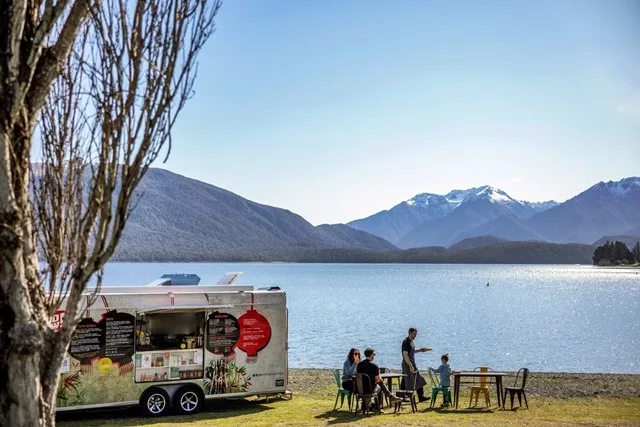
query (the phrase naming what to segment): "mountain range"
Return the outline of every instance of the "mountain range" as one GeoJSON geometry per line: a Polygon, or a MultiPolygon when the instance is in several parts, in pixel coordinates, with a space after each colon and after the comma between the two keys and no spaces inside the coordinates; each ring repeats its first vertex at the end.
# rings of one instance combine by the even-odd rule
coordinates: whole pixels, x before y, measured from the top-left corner
{"type": "Polygon", "coordinates": [[[114,260],[141,261],[230,261],[421,262],[551,262],[588,263],[593,252],[592,243],[604,236],[624,236],[630,241],[640,234],[640,178],[628,178],[618,182],[600,183],[564,203],[553,202],[533,203],[514,199],[501,190],[488,186],[452,191],[445,195],[422,193],[383,212],[348,223],[315,226],[291,211],[250,201],[224,189],[161,169],[151,167],[136,190],[135,207],[126,226],[114,260]]]}
{"type": "Polygon", "coordinates": [[[450,246],[469,238],[489,235],[509,241],[532,241],[591,244],[604,235],[625,235],[638,236],[640,229],[640,177],[629,177],[616,182],[601,182],[563,203],[552,201],[538,203],[516,200],[503,191],[489,186],[478,187],[465,190],[454,190],[445,195],[426,193],[420,194],[389,209],[348,223],[353,228],[382,237],[402,249],[431,246],[450,246]]]}

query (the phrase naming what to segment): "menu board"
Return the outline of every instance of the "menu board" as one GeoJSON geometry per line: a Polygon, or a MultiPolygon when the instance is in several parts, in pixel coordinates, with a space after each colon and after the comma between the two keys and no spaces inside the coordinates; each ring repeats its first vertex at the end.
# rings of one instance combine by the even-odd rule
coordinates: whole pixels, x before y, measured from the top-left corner
{"type": "Polygon", "coordinates": [[[134,352],[135,322],[135,317],[127,313],[117,313],[115,310],[108,313],[103,316],[105,337],[104,352],[104,356],[114,359],[130,358],[134,352]]]}
{"type": "Polygon", "coordinates": [[[101,324],[96,322],[91,318],[85,318],[80,321],[72,337],[69,349],[69,354],[73,357],[77,359],[83,364],[89,364],[91,360],[99,355],[104,341],[103,329],[101,324]]]}
{"type": "Polygon", "coordinates": [[[233,315],[226,313],[214,312],[209,315],[207,323],[207,335],[206,346],[209,351],[215,354],[227,354],[231,353],[236,345],[240,335],[240,328],[237,320],[233,315]]]}
{"type": "Polygon", "coordinates": [[[127,313],[118,313],[116,309],[104,314],[97,323],[93,318],[85,318],[80,321],[72,337],[69,349],[69,354],[76,359],[80,360],[81,364],[90,364],[92,359],[99,357],[107,357],[117,362],[127,363],[134,353],[135,323],[135,317],[127,313]]]}

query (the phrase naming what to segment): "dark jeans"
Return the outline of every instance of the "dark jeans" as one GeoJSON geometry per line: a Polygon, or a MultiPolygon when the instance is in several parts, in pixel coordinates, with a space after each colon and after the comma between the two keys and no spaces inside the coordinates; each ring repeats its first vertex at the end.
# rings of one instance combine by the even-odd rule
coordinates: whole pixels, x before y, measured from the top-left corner
{"type": "Polygon", "coordinates": [[[354,390],[354,382],[351,380],[346,380],[342,382],[342,387],[345,391],[346,390],[353,392],[354,390]]]}

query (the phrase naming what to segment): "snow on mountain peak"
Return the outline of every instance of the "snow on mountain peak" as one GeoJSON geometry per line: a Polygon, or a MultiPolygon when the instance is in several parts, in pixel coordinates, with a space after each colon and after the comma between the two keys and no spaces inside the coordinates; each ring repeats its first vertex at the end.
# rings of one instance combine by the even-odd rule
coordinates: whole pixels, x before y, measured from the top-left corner
{"type": "Polygon", "coordinates": [[[425,207],[429,206],[440,205],[447,200],[443,200],[443,196],[435,194],[429,193],[421,193],[406,201],[405,203],[410,206],[416,206],[425,207]]]}
{"type": "Polygon", "coordinates": [[[628,177],[630,178],[625,178],[619,181],[610,181],[606,183],[602,182],[600,184],[613,194],[619,196],[623,196],[632,191],[640,191],[640,177],[628,177]]]}
{"type": "Polygon", "coordinates": [[[484,186],[471,188],[467,190],[454,190],[444,196],[451,204],[459,206],[462,202],[476,200],[488,200],[495,204],[504,204],[519,203],[505,192],[499,189],[486,185],[484,186]]]}

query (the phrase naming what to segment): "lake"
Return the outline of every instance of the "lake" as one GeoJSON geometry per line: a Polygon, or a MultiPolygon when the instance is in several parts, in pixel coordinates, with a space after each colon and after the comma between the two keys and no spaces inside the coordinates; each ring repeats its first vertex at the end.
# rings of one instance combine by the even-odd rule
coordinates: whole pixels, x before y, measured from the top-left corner
{"type": "Polygon", "coordinates": [[[521,367],[547,372],[579,372],[640,373],[640,270],[558,265],[344,264],[214,263],[165,264],[160,263],[110,263],[105,268],[104,285],[144,285],[167,273],[197,273],[202,279],[200,284],[215,284],[224,273],[240,271],[246,274],[238,281],[260,287],[278,285],[287,292],[289,313],[289,365],[293,368],[341,368],[350,347],[374,346],[378,365],[398,369],[401,362],[400,346],[410,326],[419,329],[415,347],[430,346],[434,352],[416,354],[417,367],[438,366],[442,353],[450,354],[450,365],[455,369],[471,369],[477,366],[490,366],[497,370],[516,370],[521,367]]]}

